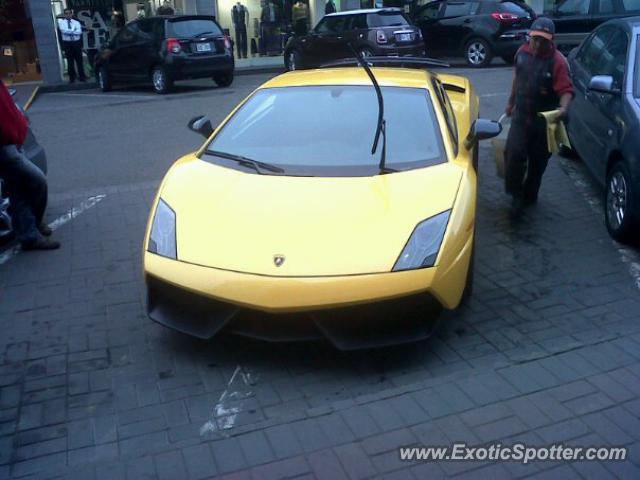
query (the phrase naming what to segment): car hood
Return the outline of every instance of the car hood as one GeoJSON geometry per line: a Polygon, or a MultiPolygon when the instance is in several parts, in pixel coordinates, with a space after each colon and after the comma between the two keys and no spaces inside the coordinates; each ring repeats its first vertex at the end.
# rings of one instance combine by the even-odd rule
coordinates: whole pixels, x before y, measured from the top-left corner
{"type": "Polygon", "coordinates": [[[367,177],[299,177],[259,175],[217,166],[192,157],[176,163],[167,175],[160,196],[175,210],[178,260],[210,267],[248,273],[275,276],[328,276],[387,272],[391,270],[416,225],[421,221],[452,207],[462,175],[461,167],[448,163],[413,171],[367,177]],[[284,260],[280,266],[276,265],[275,256],[282,256],[284,260]]]}

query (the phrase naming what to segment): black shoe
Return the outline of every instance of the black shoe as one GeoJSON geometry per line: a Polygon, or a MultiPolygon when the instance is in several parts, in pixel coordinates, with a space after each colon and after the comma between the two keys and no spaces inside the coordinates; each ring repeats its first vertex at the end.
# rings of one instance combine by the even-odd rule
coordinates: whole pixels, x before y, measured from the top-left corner
{"type": "Polygon", "coordinates": [[[52,229],[45,223],[43,222],[38,225],[38,230],[42,235],[47,237],[51,236],[53,232],[52,229]]]}
{"type": "Polygon", "coordinates": [[[22,243],[21,246],[23,251],[42,250],[52,250],[60,248],[60,242],[56,241],[47,238],[43,238],[34,241],[22,243]]]}

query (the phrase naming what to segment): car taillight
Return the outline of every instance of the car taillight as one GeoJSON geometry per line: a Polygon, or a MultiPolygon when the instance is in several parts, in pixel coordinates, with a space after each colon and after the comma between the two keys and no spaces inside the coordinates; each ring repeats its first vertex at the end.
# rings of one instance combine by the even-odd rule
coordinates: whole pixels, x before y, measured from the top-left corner
{"type": "Polygon", "coordinates": [[[166,41],[166,45],[167,51],[168,51],[175,54],[179,53],[183,50],[182,49],[179,42],[176,38],[168,38],[166,41]]]}
{"type": "Polygon", "coordinates": [[[387,43],[387,38],[383,30],[377,30],[376,33],[376,40],[378,44],[382,44],[387,43]]]}
{"type": "Polygon", "coordinates": [[[230,37],[225,35],[224,38],[224,43],[225,49],[231,50],[232,46],[231,45],[231,41],[230,37]]]}
{"type": "Polygon", "coordinates": [[[519,19],[519,16],[515,14],[511,13],[508,13],[496,12],[491,14],[492,17],[500,22],[506,23],[510,23],[515,21],[519,19]]]}

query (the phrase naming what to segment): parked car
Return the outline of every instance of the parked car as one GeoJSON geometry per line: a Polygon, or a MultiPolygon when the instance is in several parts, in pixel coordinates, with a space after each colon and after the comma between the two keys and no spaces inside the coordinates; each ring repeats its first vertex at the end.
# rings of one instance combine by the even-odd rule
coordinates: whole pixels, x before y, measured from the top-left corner
{"type": "Polygon", "coordinates": [[[584,40],[588,34],[601,24],[611,19],[632,16],[640,14],[640,0],[566,0],[546,15],[554,21],[556,30],[555,40],[561,52],[567,54],[584,40]]]}
{"type": "Polygon", "coordinates": [[[640,16],[624,19],[612,20],[599,27],[576,49],[568,56],[576,93],[569,110],[568,135],[572,146],[599,182],[605,186],[605,218],[608,231],[617,240],[626,241],[640,232],[640,95],[640,16]]]}
{"type": "MultiPolygon", "coordinates": [[[[7,185],[5,185],[3,180],[0,176],[0,243],[4,243],[7,239],[12,237],[13,231],[12,220],[9,212],[9,207],[11,200],[7,193],[7,185]]],[[[46,154],[43,148],[38,142],[30,126],[29,126],[26,139],[23,147],[26,155],[43,173],[47,174],[47,159],[46,154]]],[[[13,97],[16,93],[16,89],[9,89],[10,93],[13,97]]],[[[20,111],[28,117],[20,106],[16,101],[16,105],[20,111]]]]}
{"type": "Polygon", "coordinates": [[[284,54],[285,66],[288,70],[318,67],[324,63],[353,56],[349,43],[363,56],[424,56],[425,50],[420,30],[413,25],[399,8],[379,8],[377,9],[356,10],[325,15],[308,35],[291,37],[286,45],[284,54]]]}
{"type": "Polygon", "coordinates": [[[229,86],[233,82],[234,60],[231,41],[224,33],[213,16],[182,15],[184,16],[154,17],[136,20],[127,24],[107,45],[96,57],[95,70],[100,88],[104,91],[109,91],[115,83],[141,82],[151,80],[155,91],[161,94],[169,91],[175,81],[186,79],[203,78],[212,78],[221,87],[229,86]]]}
{"type": "Polygon", "coordinates": [[[516,0],[482,0],[478,1],[440,0],[419,7],[414,14],[414,22],[421,28],[428,56],[432,57],[447,56],[463,56],[470,67],[486,67],[495,56],[499,56],[509,63],[513,62],[516,51],[525,42],[528,29],[536,15],[530,7],[516,0]]]}
{"type": "Polygon", "coordinates": [[[425,69],[379,68],[403,59],[371,57],[371,70],[352,66],[283,74],[263,84],[215,129],[205,115],[191,120],[189,127],[208,138],[202,147],[177,161],[166,174],[151,208],[145,237],[144,266],[150,318],[166,326],[205,339],[221,331],[274,340],[328,338],[337,348],[346,349],[400,343],[425,338],[433,331],[434,320],[441,309],[455,309],[472,290],[476,208],[478,140],[500,134],[499,123],[479,119],[478,97],[467,78],[443,74],[434,75],[425,69]]]}

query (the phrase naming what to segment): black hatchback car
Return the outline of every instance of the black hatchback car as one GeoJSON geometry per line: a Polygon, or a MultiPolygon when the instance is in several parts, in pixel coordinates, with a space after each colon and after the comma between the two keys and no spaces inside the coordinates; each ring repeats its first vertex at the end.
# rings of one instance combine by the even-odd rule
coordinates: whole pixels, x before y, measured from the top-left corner
{"type": "Polygon", "coordinates": [[[611,236],[620,241],[640,239],[640,46],[640,16],[624,19],[612,20],[597,28],[576,50],[572,51],[568,58],[575,89],[575,96],[569,107],[569,121],[567,125],[570,143],[599,182],[605,186],[605,223],[611,236]]]}
{"type": "Polygon", "coordinates": [[[489,64],[494,56],[499,56],[509,63],[512,63],[517,50],[525,41],[528,28],[536,17],[535,13],[529,6],[514,0],[476,0],[470,1],[442,0],[428,3],[418,8],[414,15],[414,23],[420,27],[425,41],[427,53],[430,57],[447,56],[453,57],[462,55],[471,67],[483,67],[489,64]]]}
{"type": "Polygon", "coordinates": [[[96,57],[95,68],[98,84],[103,91],[109,91],[114,83],[137,82],[151,80],[155,91],[162,94],[170,90],[174,81],[186,79],[203,78],[212,78],[221,87],[229,86],[233,82],[234,60],[231,41],[223,32],[213,16],[162,16],[135,20],[127,24],[106,46],[96,57]]]}
{"type": "Polygon", "coordinates": [[[420,30],[411,23],[399,8],[379,8],[358,10],[329,14],[323,17],[313,30],[308,35],[291,37],[286,45],[284,55],[286,69],[291,70],[317,67],[327,62],[354,56],[348,44],[351,44],[361,56],[424,56],[425,50],[420,30]]]}

